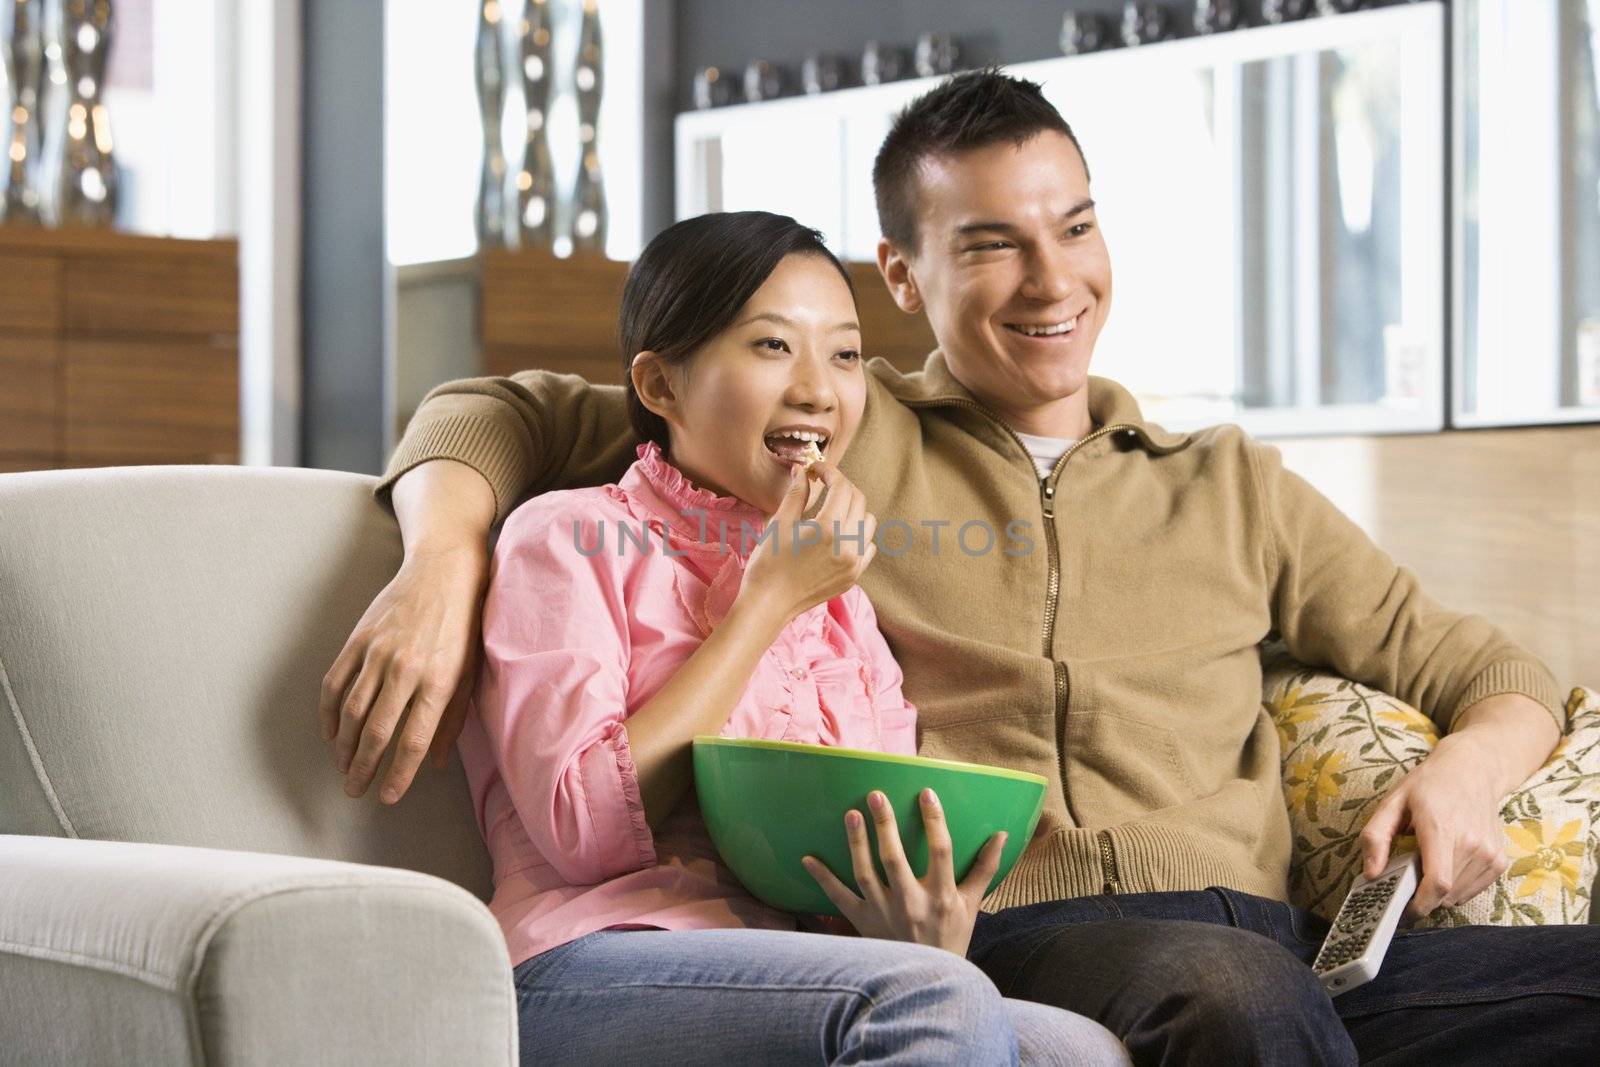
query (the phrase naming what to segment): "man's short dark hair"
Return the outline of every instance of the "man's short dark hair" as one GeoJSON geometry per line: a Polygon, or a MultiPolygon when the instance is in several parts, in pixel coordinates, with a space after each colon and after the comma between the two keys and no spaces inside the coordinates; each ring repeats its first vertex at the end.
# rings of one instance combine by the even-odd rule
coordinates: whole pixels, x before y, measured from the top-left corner
{"type": "Polygon", "coordinates": [[[1001,73],[994,67],[957,74],[913,101],[897,115],[874,161],[873,182],[881,234],[899,249],[913,253],[918,250],[917,213],[917,169],[924,158],[954,154],[1008,141],[1019,146],[1044,130],[1063,133],[1083,157],[1082,149],[1069,125],[1042,93],[1040,84],[1001,73]]]}

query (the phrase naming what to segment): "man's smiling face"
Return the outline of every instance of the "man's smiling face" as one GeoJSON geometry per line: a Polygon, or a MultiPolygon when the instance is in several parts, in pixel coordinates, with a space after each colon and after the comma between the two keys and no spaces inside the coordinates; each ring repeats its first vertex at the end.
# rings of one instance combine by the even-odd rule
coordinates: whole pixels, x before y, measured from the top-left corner
{"type": "Polygon", "coordinates": [[[906,311],[924,308],[953,376],[1015,429],[1050,436],[1079,436],[1088,430],[1086,383],[1095,342],[1109,312],[1112,292],[1111,262],[1097,222],[1084,161],[1069,137],[1047,129],[1019,144],[1005,141],[953,154],[924,156],[917,168],[917,249],[904,251],[884,242],[879,259],[896,299],[906,311]]]}

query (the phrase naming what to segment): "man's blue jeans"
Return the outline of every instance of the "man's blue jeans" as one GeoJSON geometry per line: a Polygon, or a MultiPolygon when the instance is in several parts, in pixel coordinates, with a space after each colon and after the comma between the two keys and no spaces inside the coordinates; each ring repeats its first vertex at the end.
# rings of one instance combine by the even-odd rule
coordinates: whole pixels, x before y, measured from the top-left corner
{"type": "Polygon", "coordinates": [[[969,953],[1004,995],[1055,1005],[1097,1020],[1125,1041],[1136,1063],[1279,1063],[1498,1064],[1513,1062],[1593,1062],[1600,1053],[1600,926],[1466,927],[1398,932],[1375,981],[1330,1000],[1309,969],[1327,929],[1326,922],[1300,909],[1222,887],[1199,891],[1087,897],[1014,908],[980,916],[969,953]]]}

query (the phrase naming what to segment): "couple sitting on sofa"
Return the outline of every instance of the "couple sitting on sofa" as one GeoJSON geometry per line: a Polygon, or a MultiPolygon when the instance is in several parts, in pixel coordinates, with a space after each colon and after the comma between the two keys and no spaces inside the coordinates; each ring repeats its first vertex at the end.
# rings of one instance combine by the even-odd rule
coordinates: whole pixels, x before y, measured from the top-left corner
{"type": "MultiPolygon", "coordinates": [[[[1296,654],[1425,708],[1450,735],[1383,800],[1363,835],[1366,871],[1380,870],[1397,833],[1415,833],[1424,866],[1413,914],[1472,897],[1503,869],[1498,803],[1554,749],[1565,716],[1547,670],[1483,620],[1446,612],[1270,450],[1231,428],[1176,435],[1144,422],[1127,392],[1086,372],[1111,300],[1111,272],[1077,139],[1035,86],[991,71],[955,76],[899,116],[874,165],[883,277],[902,310],[928,313],[940,346],[918,375],[862,365],[849,278],[808,229],[759,212],[694,218],[660,234],[629,273],[620,326],[630,382],[625,392],[539,372],[441,386],[418,411],[384,479],[404,531],[407,561],[352,636],[324,683],[323,726],[353,796],[365,790],[391,737],[399,743],[382,798],[398,799],[431,743],[438,759],[457,733],[495,865],[495,902],[516,966],[525,1060],[597,1061],[651,1050],[665,1060],[1108,1061],[1158,1062],[1500,1062],[1510,1054],[1577,1052],[1600,1040],[1600,938],[1594,928],[1427,930],[1397,938],[1376,981],[1330,1001],[1308,968],[1325,924],[1283,902],[1290,849],[1273,726],[1260,705],[1260,641],[1273,632],[1296,654]],[[883,832],[885,881],[873,873],[862,820],[846,822],[862,896],[810,866],[863,938],[808,933],[749,898],[714,859],[689,795],[688,739],[714,732],[910,751],[1016,767],[1051,780],[1037,833],[1009,878],[981,903],[996,843],[961,885],[938,859],[915,880],[883,832]],[[617,526],[644,523],[674,550],[618,553],[617,526]],[[816,478],[797,473],[798,432],[827,439],[816,478]],[[823,538],[802,548],[787,533],[809,505],[823,538]],[[508,519],[489,562],[488,529],[528,492],[537,496],[508,519]],[[739,531],[772,522],[776,538],[753,545],[739,531]],[[481,675],[470,679],[483,589],[481,675]]],[[[946,814],[925,794],[922,814],[936,843],[946,814]]]]}

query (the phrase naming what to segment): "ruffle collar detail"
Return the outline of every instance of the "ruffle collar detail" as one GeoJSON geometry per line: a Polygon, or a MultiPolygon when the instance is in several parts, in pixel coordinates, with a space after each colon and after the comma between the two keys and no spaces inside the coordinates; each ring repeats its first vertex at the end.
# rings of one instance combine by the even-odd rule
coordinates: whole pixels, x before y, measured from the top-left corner
{"type": "Polygon", "coordinates": [[[693,509],[715,512],[739,512],[746,517],[761,516],[757,510],[737,498],[721,496],[696,486],[677,468],[667,460],[659,445],[654,442],[646,442],[637,448],[638,461],[635,468],[663,500],[680,514],[693,509]]]}
{"type": "Polygon", "coordinates": [[[744,555],[768,520],[761,511],[737,498],[722,496],[696,486],[666,458],[657,443],[647,442],[638,447],[638,458],[613,490],[635,517],[669,538],[675,549],[708,549],[719,554],[744,555]],[[741,530],[747,526],[752,532],[749,538],[742,537],[741,530]]]}

